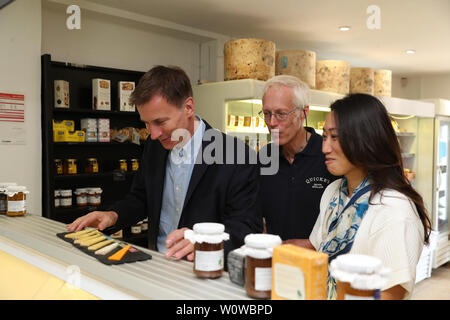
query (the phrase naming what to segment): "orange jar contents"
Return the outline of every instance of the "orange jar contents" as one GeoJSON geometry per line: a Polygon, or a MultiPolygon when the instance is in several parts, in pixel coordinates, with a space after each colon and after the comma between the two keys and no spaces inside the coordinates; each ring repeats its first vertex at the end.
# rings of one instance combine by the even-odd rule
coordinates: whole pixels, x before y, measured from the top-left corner
{"type": "Polygon", "coordinates": [[[266,234],[250,234],[245,237],[245,247],[244,251],[246,256],[245,261],[245,286],[246,292],[249,297],[263,299],[268,299],[271,297],[272,281],[272,262],[273,248],[282,244],[282,241],[280,237],[276,235],[266,234]]]}
{"type": "Polygon", "coordinates": [[[219,223],[198,223],[193,226],[193,230],[187,230],[184,235],[190,242],[194,244],[194,263],[193,272],[200,278],[210,278],[212,279],[221,277],[224,266],[224,241],[229,239],[229,234],[224,232],[224,225],[219,223]]]}
{"type": "Polygon", "coordinates": [[[125,159],[120,159],[119,162],[119,169],[125,171],[127,171],[128,167],[127,164],[127,160],[125,159]]]}
{"type": "Polygon", "coordinates": [[[22,216],[26,214],[26,196],[29,192],[27,191],[25,186],[10,186],[6,188],[7,202],[7,209],[6,214],[9,216],[22,216]]]}
{"type": "Polygon", "coordinates": [[[57,175],[63,175],[64,171],[63,168],[63,164],[61,159],[54,159],[55,169],[56,176],[57,175]]]}
{"type": "Polygon", "coordinates": [[[77,173],[77,160],[75,159],[66,159],[64,163],[64,174],[67,175],[76,175],[77,173]]]}
{"type": "Polygon", "coordinates": [[[390,270],[382,267],[382,261],[372,256],[354,254],[345,254],[339,256],[330,263],[330,273],[337,283],[337,300],[379,300],[381,297],[381,290],[388,278],[390,270]]]}
{"type": "Polygon", "coordinates": [[[137,159],[131,159],[131,167],[132,171],[138,171],[139,167],[139,160],[137,159]]]}
{"type": "Polygon", "coordinates": [[[98,173],[99,171],[98,161],[97,158],[88,158],[87,161],[85,169],[85,173],[98,173]]]}

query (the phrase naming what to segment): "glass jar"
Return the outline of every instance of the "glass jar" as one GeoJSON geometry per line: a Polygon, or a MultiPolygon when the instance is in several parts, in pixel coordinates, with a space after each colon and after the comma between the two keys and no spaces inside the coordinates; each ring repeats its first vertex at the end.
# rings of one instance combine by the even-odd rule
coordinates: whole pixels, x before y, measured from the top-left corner
{"type": "Polygon", "coordinates": [[[72,207],[72,190],[70,189],[66,189],[68,190],[60,190],[60,207],[64,208],[68,208],[72,207]]]}
{"type": "Polygon", "coordinates": [[[29,192],[27,191],[25,186],[10,186],[6,188],[7,202],[7,207],[6,214],[9,216],[22,216],[26,214],[26,196],[29,192]]]}
{"type": "Polygon", "coordinates": [[[379,300],[381,297],[381,290],[388,278],[390,270],[382,267],[382,261],[372,256],[353,254],[344,254],[339,256],[330,263],[330,273],[337,283],[337,300],[379,300]]]}
{"type": "Polygon", "coordinates": [[[132,226],[131,227],[131,233],[135,235],[140,234],[141,232],[141,225],[142,224],[138,223],[132,226]]]}
{"type": "Polygon", "coordinates": [[[100,206],[101,204],[101,194],[103,190],[100,188],[89,188],[88,191],[88,205],[96,206],[100,206]]]}
{"type": "Polygon", "coordinates": [[[97,158],[88,158],[87,161],[85,169],[85,173],[98,173],[99,171],[98,161],[97,158]]]}
{"type": "Polygon", "coordinates": [[[270,234],[249,234],[244,238],[245,244],[245,286],[246,292],[249,297],[261,299],[269,299],[271,295],[272,283],[272,262],[273,248],[282,244],[282,240],[279,236],[270,234]]]}
{"type": "Polygon", "coordinates": [[[55,190],[54,193],[54,204],[55,208],[59,208],[61,204],[61,194],[60,190],[55,190]]]}
{"type": "Polygon", "coordinates": [[[139,167],[139,160],[137,159],[131,159],[131,167],[132,171],[138,171],[139,167]]]}
{"type": "Polygon", "coordinates": [[[224,241],[229,239],[229,234],[224,232],[224,225],[219,223],[198,223],[193,226],[193,230],[185,230],[184,237],[194,244],[194,263],[193,270],[197,277],[202,278],[210,278],[212,279],[221,277],[224,266],[224,241]]]}
{"type": "Polygon", "coordinates": [[[60,159],[54,159],[55,171],[56,175],[63,175],[64,172],[62,160],[60,159]]]}
{"type": "Polygon", "coordinates": [[[119,162],[119,169],[125,171],[127,171],[127,160],[125,159],[120,159],[119,162]]]}
{"type": "Polygon", "coordinates": [[[74,193],[75,193],[76,197],[76,202],[78,207],[87,206],[88,204],[88,188],[80,188],[76,189],[74,193]]]}
{"type": "Polygon", "coordinates": [[[64,163],[64,174],[67,175],[76,175],[77,173],[77,160],[75,159],[66,159],[64,163]]]}
{"type": "Polygon", "coordinates": [[[18,185],[15,183],[0,183],[0,214],[6,215],[7,211],[7,198],[6,191],[9,186],[14,186],[18,185]]]}

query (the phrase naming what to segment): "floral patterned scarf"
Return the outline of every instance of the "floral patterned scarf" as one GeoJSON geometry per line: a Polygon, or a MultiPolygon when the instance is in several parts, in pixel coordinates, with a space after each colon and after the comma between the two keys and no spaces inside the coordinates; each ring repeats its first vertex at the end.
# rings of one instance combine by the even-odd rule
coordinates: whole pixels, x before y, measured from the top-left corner
{"type": "MultiPolygon", "coordinates": [[[[350,252],[354,239],[360,224],[368,208],[368,204],[371,186],[368,176],[363,180],[354,191],[352,196],[346,205],[344,199],[348,198],[347,180],[344,176],[338,190],[333,197],[326,211],[327,220],[324,225],[329,229],[325,240],[321,243],[318,251],[327,253],[329,257],[329,263],[338,256],[350,252]]],[[[336,281],[328,274],[327,299],[336,299],[336,281]]]]}

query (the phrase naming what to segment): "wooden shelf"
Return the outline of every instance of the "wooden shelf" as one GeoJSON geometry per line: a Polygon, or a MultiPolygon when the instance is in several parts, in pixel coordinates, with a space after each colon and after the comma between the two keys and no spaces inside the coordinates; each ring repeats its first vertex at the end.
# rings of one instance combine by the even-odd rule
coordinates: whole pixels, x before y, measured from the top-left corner
{"type": "Polygon", "coordinates": [[[231,132],[236,133],[249,133],[258,134],[256,133],[265,134],[269,134],[269,131],[267,127],[263,128],[242,127],[231,127],[227,126],[226,129],[227,133],[231,132]]]}
{"type": "Polygon", "coordinates": [[[109,146],[134,146],[139,147],[143,146],[143,143],[139,145],[129,142],[122,143],[115,141],[111,141],[113,142],[54,142],[55,147],[56,146],[88,146],[92,147],[93,146],[100,146],[104,147],[109,146]]]}

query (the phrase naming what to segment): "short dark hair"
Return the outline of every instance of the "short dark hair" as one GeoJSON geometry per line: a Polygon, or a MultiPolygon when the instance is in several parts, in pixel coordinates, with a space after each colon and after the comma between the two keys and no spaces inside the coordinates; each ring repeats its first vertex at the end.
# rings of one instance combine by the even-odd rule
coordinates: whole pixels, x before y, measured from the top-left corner
{"type": "Polygon", "coordinates": [[[170,103],[180,108],[186,99],[193,96],[192,88],[190,80],[185,71],[178,67],[167,67],[159,65],[151,69],[142,76],[130,98],[130,104],[139,106],[144,104],[151,100],[155,95],[159,95],[163,97],[170,103]]]}
{"type": "Polygon", "coordinates": [[[415,205],[424,228],[425,238],[425,243],[429,243],[429,237],[431,229],[431,223],[421,195],[411,186],[404,173],[400,145],[387,110],[380,100],[373,96],[366,94],[350,94],[342,99],[335,101],[331,106],[338,128],[338,139],[343,152],[351,163],[364,169],[368,172],[373,181],[370,199],[371,201],[375,194],[384,189],[393,189],[407,196],[415,205]]]}

